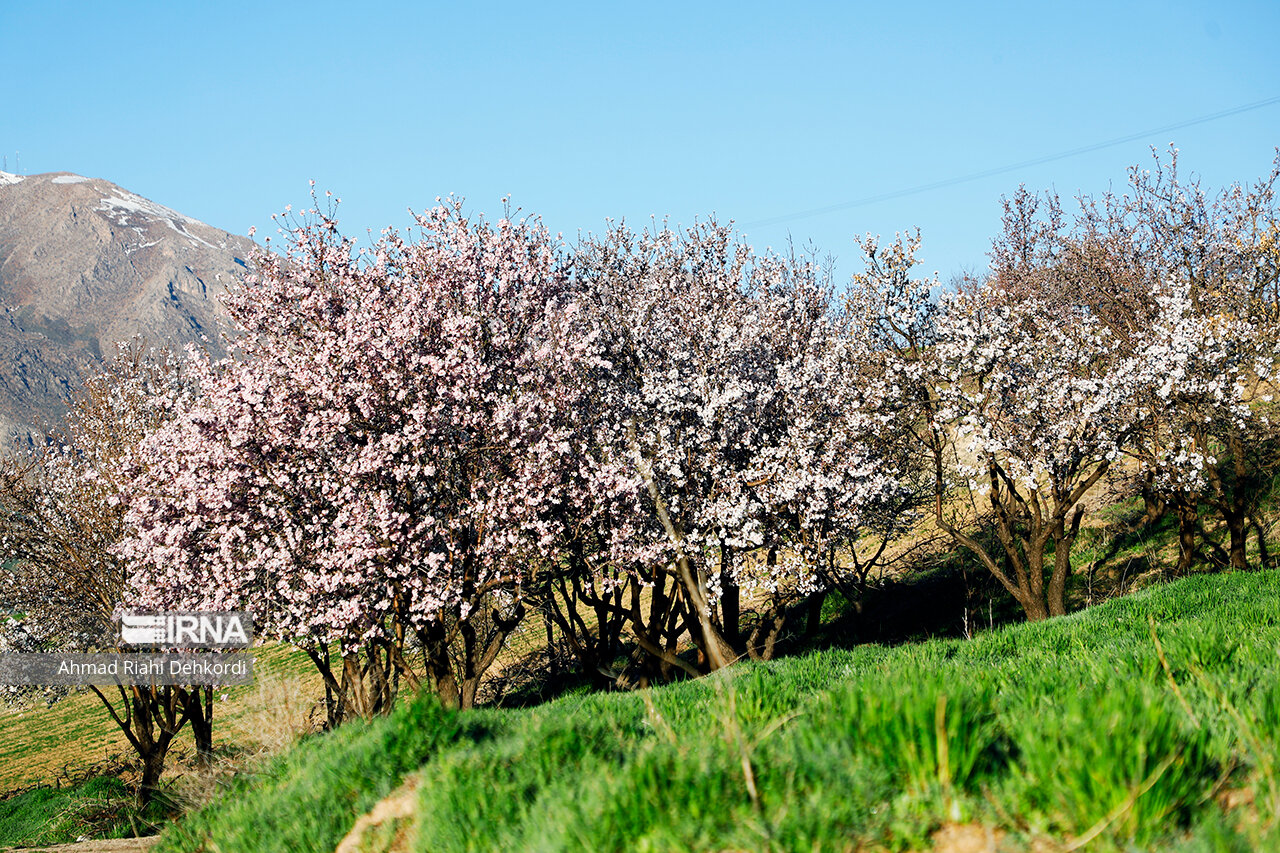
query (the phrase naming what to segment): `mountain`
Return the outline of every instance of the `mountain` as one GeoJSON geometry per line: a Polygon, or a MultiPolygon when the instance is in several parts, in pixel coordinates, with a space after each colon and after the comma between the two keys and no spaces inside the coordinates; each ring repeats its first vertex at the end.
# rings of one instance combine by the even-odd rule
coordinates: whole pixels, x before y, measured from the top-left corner
{"type": "Polygon", "coordinates": [[[147,343],[179,348],[191,341],[220,356],[227,317],[219,299],[227,285],[243,277],[253,243],[195,220],[103,180],[66,173],[19,176],[0,173],[0,453],[11,449],[13,440],[35,441],[59,421],[74,390],[112,354],[114,343],[140,334],[147,343]]]}

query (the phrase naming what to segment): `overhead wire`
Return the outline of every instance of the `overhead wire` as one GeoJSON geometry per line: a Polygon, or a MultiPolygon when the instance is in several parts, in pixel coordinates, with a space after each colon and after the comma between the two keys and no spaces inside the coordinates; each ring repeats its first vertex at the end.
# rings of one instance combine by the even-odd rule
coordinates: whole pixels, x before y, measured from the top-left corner
{"type": "Polygon", "coordinates": [[[1077,156],[1161,134],[1202,124],[1280,103],[1279,95],[1194,118],[1059,152],[977,172],[926,183],[903,189],[872,195],[849,201],[743,223],[743,227],[757,227],[774,225],[868,205],[952,186],[1077,156]]]}

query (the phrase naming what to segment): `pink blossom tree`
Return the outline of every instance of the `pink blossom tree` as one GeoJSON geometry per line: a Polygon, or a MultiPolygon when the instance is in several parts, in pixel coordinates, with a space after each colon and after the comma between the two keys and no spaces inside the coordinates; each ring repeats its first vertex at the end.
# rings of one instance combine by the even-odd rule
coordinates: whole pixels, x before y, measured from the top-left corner
{"type": "Polygon", "coordinates": [[[227,361],[195,363],[202,397],[145,446],[147,457],[132,494],[125,553],[149,569],[138,590],[165,606],[246,607],[275,635],[305,648],[326,681],[331,724],[351,713],[373,714],[388,709],[400,678],[424,682],[448,704],[469,707],[504,638],[522,618],[527,558],[555,540],[544,508],[562,500],[560,470],[568,461],[557,390],[578,351],[554,319],[566,303],[561,250],[534,220],[470,221],[452,199],[418,218],[420,234],[412,243],[390,232],[364,252],[338,234],[334,215],[313,210],[290,231],[286,252],[257,257],[257,271],[228,305],[243,331],[227,361]],[[421,653],[421,671],[408,659],[421,653]]]}
{"type": "Polygon", "coordinates": [[[1196,367],[1215,359],[1207,340],[1190,336],[1181,319],[1190,302],[1186,292],[1173,286],[1159,296],[1159,311],[1149,329],[1122,342],[1097,317],[1081,307],[1069,312],[1029,297],[1010,303],[996,286],[989,284],[948,298],[939,326],[938,355],[944,381],[939,417],[956,425],[960,479],[988,506],[1005,559],[1000,562],[980,542],[954,524],[942,522],[956,539],[973,551],[1034,620],[1064,613],[1071,552],[1086,511],[1085,499],[1115,463],[1136,445],[1137,437],[1157,413],[1155,400],[1187,394],[1192,387],[1214,385],[1221,391],[1230,379],[1196,372],[1196,367]]]}
{"type": "Polygon", "coordinates": [[[1109,195],[1096,205],[1103,212],[1090,217],[1094,231],[1122,235],[1125,254],[1143,258],[1152,274],[1185,290],[1190,300],[1177,320],[1183,328],[1180,341],[1196,350],[1182,389],[1158,400],[1159,417],[1144,435],[1136,458],[1158,486],[1158,492],[1178,514],[1181,550],[1178,572],[1188,571],[1197,549],[1196,536],[1215,551],[1215,561],[1238,570],[1250,566],[1245,547],[1250,526],[1254,529],[1263,563],[1270,561],[1265,526],[1259,519],[1260,501],[1280,465],[1280,428],[1271,399],[1275,391],[1276,360],[1280,339],[1278,285],[1280,278],[1274,245],[1280,226],[1274,187],[1280,178],[1280,157],[1269,175],[1251,185],[1234,184],[1211,196],[1195,178],[1180,178],[1177,151],[1172,150],[1167,162],[1156,156],[1152,170],[1132,169],[1128,191],[1122,198],[1109,195]],[[1206,503],[1227,530],[1225,550],[1203,532],[1197,506],[1206,503]]]}
{"type": "Polygon", "coordinates": [[[1155,306],[1103,304],[1083,297],[1098,291],[1044,238],[1060,226],[1057,215],[1039,219],[1026,195],[1008,211],[991,278],[970,282],[934,301],[937,280],[913,278],[918,238],[899,239],[885,248],[872,239],[863,242],[868,264],[850,296],[850,308],[885,358],[883,372],[934,469],[934,515],[937,526],[974,554],[1034,621],[1065,612],[1071,552],[1086,512],[1086,499],[1160,414],[1159,398],[1187,394],[1202,386],[1220,394],[1230,381],[1205,369],[1222,362],[1211,336],[1193,336],[1184,320],[1190,304],[1186,288],[1156,284],[1142,296],[1155,306]],[[1146,310],[1146,323],[1122,322],[1125,315],[1146,310]],[[997,547],[993,549],[981,534],[993,532],[997,547]]]}

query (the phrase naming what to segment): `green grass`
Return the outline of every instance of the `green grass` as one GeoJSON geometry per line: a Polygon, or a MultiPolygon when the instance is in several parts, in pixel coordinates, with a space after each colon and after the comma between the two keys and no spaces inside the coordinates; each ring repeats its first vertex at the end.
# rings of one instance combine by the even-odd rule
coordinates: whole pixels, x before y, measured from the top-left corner
{"type": "Polygon", "coordinates": [[[0,838],[4,844],[24,846],[73,842],[79,837],[120,838],[145,834],[165,817],[166,805],[156,802],[140,813],[135,806],[133,794],[118,777],[101,776],[68,788],[39,787],[15,797],[0,800],[0,838]]]}
{"type": "Polygon", "coordinates": [[[432,699],[401,704],[390,717],[344,726],[331,735],[310,737],[257,773],[241,775],[230,792],[213,807],[202,810],[166,830],[161,849],[332,851],[354,820],[397,786],[401,778],[458,735],[458,716],[443,712],[432,699]],[[203,846],[206,839],[216,839],[214,847],[203,846]]]}
{"type": "Polygon", "coordinates": [[[429,699],[406,704],[393,717],[313,737],[219,801],[169,827],[161,850],[331,850],[360,815],[412,770],[419,772],[417,850],[824,850],[928,848],[931,833],[947,822],[975,822],[1001,829],[1016,847],[1040,838],[1090,841],[1090,849],[1255,849],[1280,843],[1272,827],[1280,814],[1280,696],[1275,659],[1280,646],[1280,573],[1191,577],[1050,622],[1001,628],[972,639],[827,650],[767,664],[738,665],[720,676],[632,694],[573,694],[531,709],[485,709],[459,716],[440,712],[429,699]],[[1224,812],[1218,798],[1224,790],[1249,790],[1254,804],[1224,812]]]}

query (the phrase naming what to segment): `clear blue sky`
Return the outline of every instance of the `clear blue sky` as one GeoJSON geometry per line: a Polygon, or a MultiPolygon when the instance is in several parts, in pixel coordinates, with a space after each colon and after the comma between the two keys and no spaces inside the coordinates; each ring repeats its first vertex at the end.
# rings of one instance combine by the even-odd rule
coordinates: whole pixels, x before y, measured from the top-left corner
{"type": "Polygon", "coordinates": [[[309,178],[342,197],[343,230],[353,234],[408,223],[406,208],[422,209],[449,192],[465,195],[470,209],[495,213],[504,194],[566,234],[601,228],[606,216],[641,223],[654,214],[683,222],[712,213],[742,223],[754,244],[780,246],[790,236],[837,254],[842,277],[857,266],[852,235],[922,228],[925,262],[947,277],[963,268],[982,269],[999,216],[999,197],[1021,184],[1071,195],[1121,185],[1128,165],[1147,160],[1149,147],[1176,142],[1186,165],[1211,185],[1258,178],[1268,170],[1280,139],[1280,104],[1085,154],[932,191],[772,224],[763,221],[978,172],[1090,145],[1280,95],[1280,2],[1223,0],[1199,3],[750,3],[447,3],[0,3],[0,154],[26,174],[62,170],[101,177],[234,233],[269,229],[271,213],[306,202],[309,178]]]}

